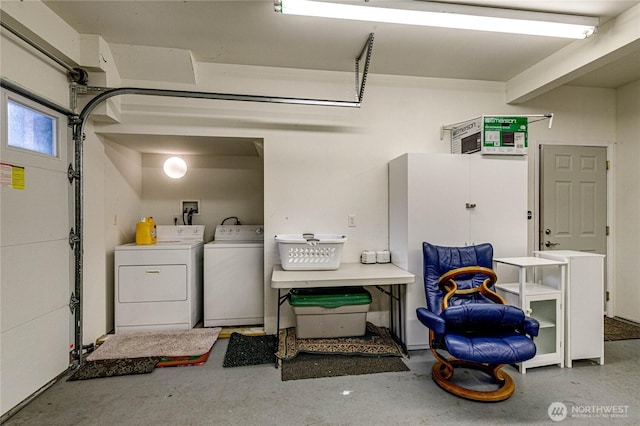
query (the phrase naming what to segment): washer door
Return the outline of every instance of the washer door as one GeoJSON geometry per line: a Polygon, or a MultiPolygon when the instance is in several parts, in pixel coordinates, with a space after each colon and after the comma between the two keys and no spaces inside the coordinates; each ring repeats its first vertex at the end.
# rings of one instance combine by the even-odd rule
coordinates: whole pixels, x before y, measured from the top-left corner
{"type": "Polygon", "coordinates": [[[118,267],[118,303],[125,303],[155,302],[172,301],[183,301],[187,300],[188,291],[187,284],[187,269],[186,265],[126,265],[118,267]]]}

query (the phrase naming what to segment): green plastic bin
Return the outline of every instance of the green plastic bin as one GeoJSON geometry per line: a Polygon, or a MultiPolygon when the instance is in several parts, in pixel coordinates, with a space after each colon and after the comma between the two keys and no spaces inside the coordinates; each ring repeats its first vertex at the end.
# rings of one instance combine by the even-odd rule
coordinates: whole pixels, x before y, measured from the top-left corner
{"type": "Polygon", "coordinates": [[[366,316],[372,300],[371,295],[367,290],[361,287],[339,287],[325,288],[291,289],[289,301],[296,315],[296,337],[301,338],[330,338],[360,336],[366,334],[366,316]]]}

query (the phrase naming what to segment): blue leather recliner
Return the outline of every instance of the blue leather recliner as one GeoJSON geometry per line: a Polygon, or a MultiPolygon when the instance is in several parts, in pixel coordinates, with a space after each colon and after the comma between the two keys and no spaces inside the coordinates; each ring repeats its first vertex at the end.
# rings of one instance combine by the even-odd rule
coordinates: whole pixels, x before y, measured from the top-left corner
{"type": "Polygon", "coordinates": [[[505,400],[513,394],[515,387],[512,378],[501,369],[504,365],[525,361],[535,356],[536,348],[532,338],[538,335],[539,324],[536,320],[526,316],[520,308],[506,305],[504,299],[493,290],[497,274],[492,270],[493,248],[489,243],[463,247],[442,247],[423,242],[424,284],[428,308],[417,308],[417,316],[420,322],[429,329],[429,344],[437,361],[432,368],[432,378],[440,387],[453,394],[471,400],[492,402],[505,400]],[[489,390],[473,389],[461,386],[452,380],[456,367],[477,369],[491,376],[497,387],[489,390]],[[438,350],[447,351],[452,357],[441,355],[438,350]]]}

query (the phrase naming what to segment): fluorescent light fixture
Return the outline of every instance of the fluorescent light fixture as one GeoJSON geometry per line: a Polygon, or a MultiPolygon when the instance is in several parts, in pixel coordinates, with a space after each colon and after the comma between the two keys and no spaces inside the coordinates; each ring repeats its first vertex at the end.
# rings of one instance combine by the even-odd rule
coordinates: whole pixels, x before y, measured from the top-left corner
{"type": "Polygon", "coordinates": [[[186,174],[187,170],[187,164],[182,158],[178,157],[170,157],[164,162],[163,166],[163,170],[165,174],[169,177],[173,179],[180,179],[186,174]]]}
{"type": "Polygon", "coordinates": [[[275,11],[287,14],[400,24],[427,26],[544,36],[579,39],[583,39],[593,34],[599,23],[599,18],[570,15],[451,4],[426,2],[412,2],[422,10],[395,9],[371,6],[304,0],[274,0],[275,11]]]}

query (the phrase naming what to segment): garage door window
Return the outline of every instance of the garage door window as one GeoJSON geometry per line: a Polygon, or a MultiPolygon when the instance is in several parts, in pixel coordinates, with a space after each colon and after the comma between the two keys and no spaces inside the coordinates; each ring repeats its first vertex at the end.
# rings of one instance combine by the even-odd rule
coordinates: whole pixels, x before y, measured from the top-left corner
{"type": "Polygon", "coordinates": [[[50,156],[57,157],[56,123],[56,118],[12,100],[8,98],[7,111],[7,135],[8,145],[14,147],[36,152],[50,156]]]}

